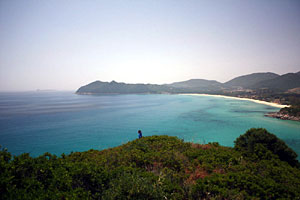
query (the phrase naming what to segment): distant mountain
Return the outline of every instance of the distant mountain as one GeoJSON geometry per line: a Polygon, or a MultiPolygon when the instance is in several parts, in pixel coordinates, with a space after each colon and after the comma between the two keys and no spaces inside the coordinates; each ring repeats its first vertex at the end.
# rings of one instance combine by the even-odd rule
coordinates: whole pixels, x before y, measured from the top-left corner
{"type": "Polygon", "coordinates": [[[276,78],[277,77],[279,77],[279,75],[274,73],[268,72],[264,73],[254,73],[247,75],[240,76],[233,79],[223,84],[227,85],[225,86],[234,87],[250,88],[254,85],[262,81],[264,81],[276,78]]]}
{"type": "Polygon", "coordinates": [[[196,92],[215,91],[219,91],[223,89],[224,89],[224,85],[221,83],[214,80],[196,79],[192,79],[186,81],[171,83],[173,84],[168,84],[168,86],[179,89],[183,89],[187,92],[196,92]]]}
{"type": "Polygon", "coordinates": [[[133,84],[119,83],[114,81],[110,82],[106,82],[96,81],[89,84],[81,87],[77,90],[76,94],[122,94],[155,93],[184,93],[201,92],[205,92],[220,91],[224,88],[222,83],[215,81],[200,79],[193,79],[186,81],[173,83],[171,84],[160,85],[152,84],[133,84]]]}
{"type": "Polygon", "coordinates": [[[286,91],[287,90],[300,87],[300,74],[299,72],[297,73],[288,73],[281,76],[279,76],[275,78],[259,82],[253,85],[252,84],[252,88],[257,89],[262,88],[266,88],[276,90],[286,91]]]}
{"type": "Polygon", "coordinates": [[[234,88],[241,87],[245,89],[252,89],[254,90],[263,88],[267,88],[272,90],[281,91],[287,91],[287,90],[300,87],[300,72],[295,73],[291,73],[285,74],[281,76],[274,73],[268,72],[266,73],[255,73],[247,75],[237,77],[225,83],[224,84],[214,80],[194,79],[189,80],[185,81],[168,84],[161,85],[153,84],[129,84],[116,82],[114,81],[110,82],[106,82],[96,81],[89,84],[81,87],[77,90],[76,94],[126,94],[163,93],[203,93],[220,94],[226,91],[232,91],[234,88]]]}
{"type": "Polygon", "coordinates": [[[158,93],[171,92],[171,90],[169,87],[161,85],[149,84],[133,84],[119,83],[114,81],[110,82],[106,82],[96,81],[84,86],[83,86],[78,89],[76,93],[79,94],[124,94],[151,93],[158,93]]]}

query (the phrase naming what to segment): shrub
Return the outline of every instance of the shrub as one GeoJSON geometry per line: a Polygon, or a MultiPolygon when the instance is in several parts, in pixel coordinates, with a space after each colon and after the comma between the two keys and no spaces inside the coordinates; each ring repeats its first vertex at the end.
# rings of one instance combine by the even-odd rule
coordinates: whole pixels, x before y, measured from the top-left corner
{"type": "Polygon", "coordinates": [[[297,154],[282,141],[273,134],[268,132],[266,129],[260,128],[253,128],[251,129],[250,129],[244,134],[237,138],[234,143],[235,143],[235,149],[239,151],[242,151],[248,153],[253,153],[257,152],[258,146],[259,144],[263,145],[263,146],[274,154],[278,156],[280,160],[288,162],[291,166],[295,166],[299,167],[299,163],[297,160],[297,154]]]}
{"type": "Polygon", "coordinates": [[[73,153],[59,157],[47,153],[35,158],[26,153],[18,156],[13,156],[4,149],[0,152],[0,199],[103,199],[244,199],[300,199],[300,169],[293,167],[286,162],[279,160],[279,156],[282,151],[294,159],[292,152],[284,143],[263,129],[252,129],[237,139],[235,148],[225,147],[214,143],[205,145],[186,143],[176,137],[164,136],[153,136],[135,140],[121,146],[101,151],[94,150],[73,153]]]}

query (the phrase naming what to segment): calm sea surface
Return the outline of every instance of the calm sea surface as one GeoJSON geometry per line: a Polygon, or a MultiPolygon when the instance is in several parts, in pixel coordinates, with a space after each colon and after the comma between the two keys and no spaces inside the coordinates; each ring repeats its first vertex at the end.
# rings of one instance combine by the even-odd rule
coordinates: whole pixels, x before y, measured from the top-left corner
{"type": "Polygon", "coordinates": [[[185,140],[199,143],[218,142],[222,145],[233,146],[235,139],[251,127],[264,127],[282,139],[300,155],[300,122],[287,121],[264,117],[264,113],[279,110],[277,108],[246,101],[214,97],[174,95],[107,95],[99,96],[77,95],[70,92],[25,92],[23,93],[0,93],[0,144],[14,154],[18,155],[24,152],[28,152],[33,156],[37,156],[45,152],[53,153],[58,155],[77,151],[83,151],[91,149],[103,149],[120,145],[137,138],[137,131],[141,129],[144,136],[157,135],[165,135],[176,136],[185,140]]]}

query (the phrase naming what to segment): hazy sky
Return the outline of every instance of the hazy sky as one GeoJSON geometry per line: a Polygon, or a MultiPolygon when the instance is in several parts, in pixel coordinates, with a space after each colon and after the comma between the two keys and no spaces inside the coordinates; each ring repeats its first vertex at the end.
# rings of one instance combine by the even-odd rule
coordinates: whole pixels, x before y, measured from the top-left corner
{"type": "Polygon", "coordinates": [[[24,90],[47,89],[74,90],[83,85],[96,80],[109,81],[113,80],[131,83],[168,83],[195,78],[213,79],[224,82],[238,75],[250,73],[271,71],[279,74],[300,71],[300,0],[274,0],[241,0],[199,1],[183,0],[179,1],[171,0],[131,0],[114,1],[84,0],[80,1],[28,0],[19,1],[9,0],[0,0],[0,90],[24,90]]]}

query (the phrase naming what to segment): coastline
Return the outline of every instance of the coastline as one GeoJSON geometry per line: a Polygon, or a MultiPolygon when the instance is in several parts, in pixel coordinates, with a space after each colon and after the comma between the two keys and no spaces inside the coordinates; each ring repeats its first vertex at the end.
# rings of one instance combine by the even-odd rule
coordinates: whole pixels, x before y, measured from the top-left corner
{"type": "Polygon", "coordinates": [[[270,117],[279,119],[283,120],[287,120],[298,121],[300,122],[300,117],[294,116],[290,116],[290,115],[279,112],[273,112],[265,114],[266,117],[270,117]]]}
{"type": "Polygon", "coordinates": [[[186,93],[182,93],[178,95],[184,95],[201,96],[208,96],[224,98],[240,100],[252,101],[253,102],[266,105],[279,108],[289,107],[289,105],[283,105],[275,103],[269,102],[258,100],[247,98],[234,97],[230,96],[220,95],[204,94],[190,93],[190,94],[188,93],[184,94],[186,93]]]}

